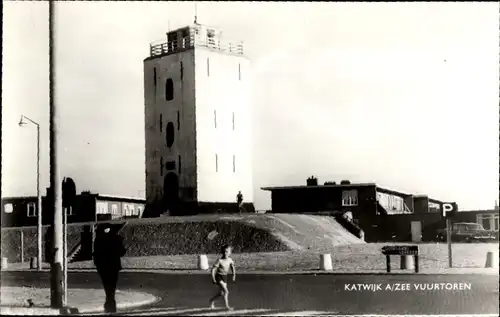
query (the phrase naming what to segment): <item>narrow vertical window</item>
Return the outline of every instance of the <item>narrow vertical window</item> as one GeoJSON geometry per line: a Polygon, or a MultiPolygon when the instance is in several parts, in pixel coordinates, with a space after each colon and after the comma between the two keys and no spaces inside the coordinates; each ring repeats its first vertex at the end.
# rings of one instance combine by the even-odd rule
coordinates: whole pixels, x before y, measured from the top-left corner
{"type": "Polygon", "coordinates": [[[210,67],[209,58],[207,58],[207,76],[210,76],[210,67]]]}
{"type": "Polygon", "coordinates": [[[215,109],[214,112],[214,127],[217,128],[217,114],[215,109]]]}
{"type": "Polygon", "coordinates": [[[160,171],[162,177],[163,175],[163,157],[161,157],[160,160],[160,171]]]}
{"type": "Polygon", "coordinates": [[[168,122],[166,126],[166,144],[168,148],[171,148],[174,142],[175,136],[175,130],[174,123],[172,122],[168,122]]]}
{"type": "Polygon", "coordinates": [[[162,120],[162,114],[160,114],[160,123],[159,121],[160,128],[160,132],[162,132],[163,121],[162,120]]]}
{"type": "Polygon", "coordinates": [[[235,162],[235,155],[233,155],[233,174],[235,171],[235,167],[236,169],[235,162]]]}
{"type": "Polygon", "coordinates": [[[217,173],[218,171],[218,156],[219,155],[215,154],[215,167],[217,173]]]}
{"type": "Polygon", "coordinates": [[[183,64],[181,60],[180,65],[180,76],[182,82],[183,80],[183,72],[184,74],[183,64]]]}
{"type": "Polygon", "coordinates": [[[235,130],[235,114],[233,111],[232,116],[232,129],[235,130]]]}
{"type": "Polygon", "coordinates": [[[181,165],[182,167],[181,161],[181,157],[182,156],[178,155],[178,173],[181,174],[181,165]]]}
{"type": "Polygon", "coordinates": [[[241,65],[242,64],[238,63],[238,77],[241,82],[241,65]]]}
{"type": "Polygon", "coordinates": [[[165,86],[165,97],[166,101],[170,101],[173,100],[174,96],[174,89],[173,80],[170,78],[169,77],[166,81],[165,86]]]}
{"type": "Polygon", "coordinates": [[[177,111],[177,130],[180,130],[180,113],[181,112],[177,111]]]}
{"type": "Polygon", "coordinates": [[[153,74],[154,90],[154,95],[156,99],[157,91],[157,75],[156,68],[155,66],[153,70],[153,74]]]}

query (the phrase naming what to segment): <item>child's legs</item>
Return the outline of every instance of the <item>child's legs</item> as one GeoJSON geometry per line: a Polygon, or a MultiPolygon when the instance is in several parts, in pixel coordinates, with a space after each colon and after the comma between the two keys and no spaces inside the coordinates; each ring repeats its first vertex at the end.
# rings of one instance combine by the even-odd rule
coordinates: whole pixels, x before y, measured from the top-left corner
{"type": "Polygon", "coordinates": [[[226,307],[229,307],[228,297],[229,293],[227,285],[225,282],[221,281],[220,284],[220,286],[222,290],[222,292],[221,292],[224,298],[225,303],[226,307]]]}
{"type": "Polygon", "coordinates": [[[224,295],[224,290],[220,284],[220,282],[216,285],[218,285],[219,289],[217,293],[210,299],[210,302],[213,304],[214,301],[219,297],[224,295]]]}

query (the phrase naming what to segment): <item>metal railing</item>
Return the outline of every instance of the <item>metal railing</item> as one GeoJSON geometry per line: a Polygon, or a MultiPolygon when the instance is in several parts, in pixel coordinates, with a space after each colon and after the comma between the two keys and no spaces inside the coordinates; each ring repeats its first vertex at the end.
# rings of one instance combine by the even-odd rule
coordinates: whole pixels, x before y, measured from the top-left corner
{"type": "Polygon", "coordinates": [[[196,46],[201,47],[205,47],[218,50],[222,52],[230,53],[238,55],[243,55],[243,43],[241,42],[236,43],[228,41],[218,40],[211,38],[203,39],[198,36],[193,35],[176,40],[158,43],[156,44],[150,44],[150,55],[151,57],[163,55],[195,47],[196,46]]]}

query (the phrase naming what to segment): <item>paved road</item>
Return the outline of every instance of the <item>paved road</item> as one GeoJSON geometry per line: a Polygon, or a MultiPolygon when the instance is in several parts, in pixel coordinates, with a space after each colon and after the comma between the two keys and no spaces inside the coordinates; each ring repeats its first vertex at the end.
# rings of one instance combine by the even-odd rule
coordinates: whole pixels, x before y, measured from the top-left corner
{"type": "MultiPolygon", "coordinates": [[[[216,290],[207,274],[172,274],[123,272],[120,277],[119,288],[148,292],[162,299],[150,307],[127,311],[127,315],[142,315],[148,313],[155,315],[279,315],[350,314],[490,314],[499,315],[498,276],[486,275],[320,275],[258,275],[242,274],[237,277],[236,283],[230,283],[230,301],[235,310],[231,314],[221,310],[211,311],[207,309],[209,299],[216,290]],[[458,283],[455,290],[415,290],[415,284],[458,283]],[[381,290],[356,290],[354,284],[380,284],[381,290]],[[410,284],[397,288],[396,284],[410,284]],[[392,290],[387,289],[387,285],[392,286],[392,290]],[[411,289],[406,291],[405,286],[411,289]]],[[[1,277],[3,286],[26,286],[49,287],[49,274],[45,272],[3,272],[1,277]]],[[[100,280],[96,272],[70,272],[68,278],[69,288],[101,288],[100,280]]]]}

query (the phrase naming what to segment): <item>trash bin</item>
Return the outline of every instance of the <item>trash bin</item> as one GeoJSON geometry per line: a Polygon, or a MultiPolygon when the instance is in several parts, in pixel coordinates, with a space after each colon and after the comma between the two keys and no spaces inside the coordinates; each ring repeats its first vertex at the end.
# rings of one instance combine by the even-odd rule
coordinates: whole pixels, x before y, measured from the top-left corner
{"type": "Polygon", "coordinates": [[[3,269],[7,269],[8,267],[8,259],[6,257],[2,257],[1,262],[1,268],[3,269]]]}

